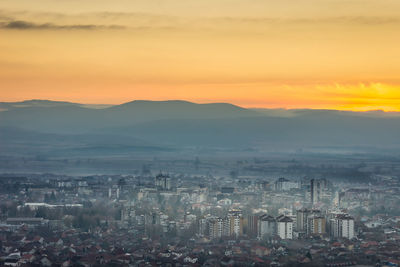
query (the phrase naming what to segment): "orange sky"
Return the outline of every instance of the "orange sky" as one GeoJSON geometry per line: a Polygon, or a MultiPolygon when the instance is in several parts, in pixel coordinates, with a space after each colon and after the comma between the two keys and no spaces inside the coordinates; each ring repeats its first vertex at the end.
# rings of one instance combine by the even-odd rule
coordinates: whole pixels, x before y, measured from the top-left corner
{"type": "Polygon", "coordinates": [[[92,0],[3,0],[0,12],[0,101],[16,101],[28,99],[42,99],[63,100],[87,103],[120,103],[138,99],[164,100],[169,99],[182,99],[197,102],[228,102],[247,107],[326,108],[361,110],[382,109],[400,112],[400,48],[400,0],[297,0],[228,0],[97,0],[95,5],[92,0]]]}

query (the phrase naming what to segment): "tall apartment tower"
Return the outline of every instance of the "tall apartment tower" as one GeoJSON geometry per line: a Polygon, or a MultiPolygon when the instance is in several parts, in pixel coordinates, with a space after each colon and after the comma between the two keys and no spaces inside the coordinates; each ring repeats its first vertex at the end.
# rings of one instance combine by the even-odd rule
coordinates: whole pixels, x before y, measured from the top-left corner
{"type": "Polygon", "coordinates": [[[293,239],[293,221],[291,218],[282,215],[282,216],[277,217],[277,235],[280,236],[281,239],[293,239]]]}
{"type": "Polygon", "coordinates": [[[164,175],[160,173],[160,174],[157,175],[155,179],[155,185],[158,189],[163,190],[171,190],[171,180],[169,176],[168,175],[164,175]]]}
{"type": "Polygon", "coordinates": [[[311,179],[311,185],[310,189],[311,195],[311,201],[312,205],[313,205],[319,201],[320,197],[320,193],[319,189],[320,185],[316,179],[311,179]]]}
{"type": "Polygon", "coordinates": [[[305,208],[303,209],[297,210],[297,215],[296,213],[297,219],[296,221],[297,225],[296,230],[299,232],[304,232],[304,234],[307,230],[308,218],[309,214],[310,216],[311,210],[305,208]]]}
{"type": "Polygon", "coordinates": [[[237,209],[231,209],[230,211],[229,209],[227,220],[228,220],[229,228],[229,236],[233,236],[237,237],[242,235],[243,233],[243,219],[241,210],[237,209]]]}
{"type": "Polygon", "coordinates": [[[252,237],[256,237],[258,236],[259,216],[257,215],[250,215],[248,216],[247,217],[247,225],[246,223],[247,229],[247,234],[252,237]]]}
{"type": "Polygon", "coordinates": [[[325,217],[315,214],[308,216],[308,225],[307,234],[310,235],[319,235],[326,234],[326,221],[325,217]]]}
{"type": "Polygon", "coordinates": [[[331,188],[331,183],[326,179],[311,179],[310,190],[311,202],[313,205],[319,202],[325,198],[330,194],[329,191],[330,186],[331,188]]]}
{"type": "Polygon", "coordinates": [[[344,238],[351,239],[355,237],[354,224],[354,218],[353,218],[347,214],[339,214],[334,218],[330,220],[330,224],[331,236],[335,238],[344,238]]]}
{"type": "Polygon", "coordinates": [[[223,235],[224,222],[222,218],[214,218],[210,220],[208,226],[209,224],[209,231],[208,229],[209,236],[212,240],[213,239],[221,238],[223,235]]]}
{"type": "Polygon", "coordinates": [[[322,197],[323,191],[324,190],[326,185],[325,180],[321,179],[311,179],[311,201],[312,205],[313,205],[321,201],[322,197]]]}
{"type": "Polygon", "coordinates": [[[260,216],[258,226],[258,238],[261,239],[262,239],[274,236],[276,233],[276,219],[270,215],[265,214],[260,216]]]}

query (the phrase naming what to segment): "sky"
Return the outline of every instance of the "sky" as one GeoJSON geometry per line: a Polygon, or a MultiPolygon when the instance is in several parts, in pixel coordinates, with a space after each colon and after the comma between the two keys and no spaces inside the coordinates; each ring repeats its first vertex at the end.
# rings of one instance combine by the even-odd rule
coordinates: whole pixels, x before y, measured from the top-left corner
{"type": "Polygon", "coordinates": [[[201,103],[214,102],[228,102],[245,107],[274,108],[309,108],[324,109],[400,111],[400,0],[95,0],[0,0],[0,101],[19,101],[29,99],[46,99],[90,103],[117,104],[138,99],[158,100],[179,99],[201,103]]]}

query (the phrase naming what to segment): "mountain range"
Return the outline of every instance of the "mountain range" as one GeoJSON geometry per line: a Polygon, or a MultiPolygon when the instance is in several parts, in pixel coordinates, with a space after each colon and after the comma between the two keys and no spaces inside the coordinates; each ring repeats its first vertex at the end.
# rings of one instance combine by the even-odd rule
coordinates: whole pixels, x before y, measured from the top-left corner
{"type": "Polygon", "coordinates": [[[211,150],[238,151],[295,150],[316,147],[325,147],[350,149],[363,147],[370,149],[394,149],[400,147],[400,114],[395,112],[372,111],[368,112],[358,112],[331,110],[314,110],[300,109],[296,110],[274,109],[248,109],[226,103],[198,104],[180,100],[168,101],[150,101],[138,100],[119,105],[91,105],[43,100],[31,100],[22,102],[0,102],[0,155],[36,155],[57,156],[61,155],[86,156],[113,155],[143,153],[168,153],[188,150],[211,150]]]}

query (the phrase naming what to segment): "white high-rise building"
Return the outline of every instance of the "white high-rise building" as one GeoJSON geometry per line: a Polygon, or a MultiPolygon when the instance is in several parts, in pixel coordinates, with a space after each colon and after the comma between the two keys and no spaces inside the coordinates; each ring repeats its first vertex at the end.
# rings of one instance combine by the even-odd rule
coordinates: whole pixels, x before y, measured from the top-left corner
{"type": "Polygon", "coordinates": [[[212,239],[222,238],[223,234],[224,223],[222,218],[214,218],[209,221],[209,237],[212,239]]]}
{"type": "Polygon", "coordinates": [[[330,220],[330,224],[331,236],[335,238],[344,238],[351,239],[355,237],[354,224],[354,218],[353,218],[347,214],[342,214],[338,215],[334,218],[330,220]]]}
{"type": "Polygon", "coordinates": [[[198,232],[199,236],[203,237],[204,236],[206,235],[207,231],[207,219],[205,218],[201,218],[200,220],[199,218],[198,225],[198,232]]]}
{"type": "Polygon", "coordinates": [[[280,236],[281,239],[293,239],[293,221],[291,218],[282,215],[277,218],[277,235],[280,236]]]}
{"type": "Polygon", "coordinates": [[[342,237],[344,237],[350,239],[351,239],[355,236],[354,231],[354,219],[350,217],[351,218],[344,219],[342,222],[342,237]]]}

